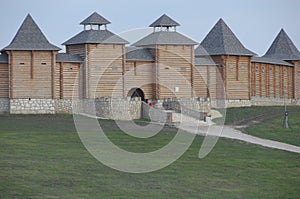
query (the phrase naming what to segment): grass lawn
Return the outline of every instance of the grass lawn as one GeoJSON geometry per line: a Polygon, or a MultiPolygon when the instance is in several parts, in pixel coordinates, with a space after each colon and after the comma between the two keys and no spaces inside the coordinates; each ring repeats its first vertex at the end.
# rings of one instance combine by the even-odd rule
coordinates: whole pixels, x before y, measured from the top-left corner
{"type": "MultiPolygon", "coordinates": [[[[109,168],[100,163],[89,154],[81,143],[74,127],[72,116],[64,115],[14,115],[8,116],[0,115],[0,198],[173,198],[299,198],[300,192],[300,155],[293,153],[270,149],[238,141],[226,139],[220,139],[211,153],[205,159],[198,159],[198,152],[204,137],[197,136],[190,148],[181,158],[169,166],[158,171],[145,174],[132,174],[120,172],[109,168]]],[[[170,128],[166,128],[148,142],[122,134],[111,120],[100,120],[101,125],[106,131],[109,138],[121,147],[131,151],[149,151],[161,147],[172,139],[177,130],[170,128]]]]}
{"type": "Polygon", "coordinates": [[[293,145],[300,146],[300,107],[297,108],[293,107],[289,109],[291,109],[295,111],[290,111],[289,116],[289,127],[288,129],[283,127],[283,116],[277,117],[275,118],[245,129],[245,131],[249,134],[259,137],[273,140],[288,143],[293,145]]]}
{"type": "Polygon", "coordinates": [[[230,125],[245,125],[250,127],[245,128],[244,132],[251,135],[267,139],[288,143],[293,145],[300,146],[300,106],[288,106],[287,109],[289,113],[289,128],[287,129],[283,127],[283,121],[284,107],[258,107],[252,106],[254,107],[234,108],[228,108],[226,114],[225,124],[230,125]],[[254,124],[256,120],[257,124],[254,124]]]}

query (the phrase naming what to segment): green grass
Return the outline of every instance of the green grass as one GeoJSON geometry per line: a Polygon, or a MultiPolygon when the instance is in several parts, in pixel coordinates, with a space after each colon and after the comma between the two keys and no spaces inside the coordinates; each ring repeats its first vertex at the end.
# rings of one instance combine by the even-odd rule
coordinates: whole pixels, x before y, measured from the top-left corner
{"type": "MultiPolygon", "coordinates": [[[[229,125],[233,125],[243,123],[249,120],[255,120],[266,117],[275,115],[279,115],[284,113],[284,107],[280,106],[268,106],[264,107],[258,106],[253,106],[251,107],[231,108],[226,109],[226,113],[225,124],[229,125]]],[[[300,112],[300,107],[289,107],[291,108],[298,109],[300,112]]]]}
{"type": "Polygon", "coordinates": [[[300,111],[298,112],[291,112],[289,115],[289,128],[285,128],[283,125],[283,121],[284,117],[282,116],[278,117],[274,119],[270,120],[264,122],[251,127],[245,129],[246,132],[251,135],[263,138],[282,142],[287,143],[294,145],[300,146],[300,111]]]}
{"type": "MultiPolygon", "coordinates": [[[[20,115],[12,115],[10,116],[0,116],[0,198],[298,198],[300,194],[300,155],[293,153],[270,149],[234,140],[220,139],[211,153],[205,159],[198,159],[198,152],[204,137],[197,136],[190,148],[179,160],[164,169],[146,174],[132,174],[120,172],[109,168],[100,163],[89,154],[81,143],[74,127],[72,117],[67,115],[46,116],[20,115]]],[[[158,148],[169,142],[177,131],[171,128],[166,128],[159,134],[147,142],[122,134],[113,122],[109,120],[100,120],[101,126],[108,131],[107,135],[110,139],[121,147],[131,151],[150,151],[158,148]]]]}

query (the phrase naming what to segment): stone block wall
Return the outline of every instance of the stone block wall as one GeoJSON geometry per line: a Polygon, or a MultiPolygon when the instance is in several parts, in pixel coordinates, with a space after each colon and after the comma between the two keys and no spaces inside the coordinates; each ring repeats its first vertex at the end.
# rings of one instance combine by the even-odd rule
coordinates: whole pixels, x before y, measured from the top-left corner
{"type": "Polygon", "coordinates": [[[75,111],[82,113],[103,118],[118,120],[127,120],[140,119],[142,114],[141,110],[142,104],[142,102],[140,98],[98,98],[96,99],[85,99],[75,104],[77,110],[75,111]]]}
{"type": "Polygon", "coordinates": [[[207,100],[209,99],[203,98],[168,98],[170,99],[165,99],[153,101],[155,103],[155,107],[157,108],[161,108],[167,110],[173,110],[177,112],[181,112],[181,106],[186,109],[189,109],[200,112],[206,112],[206,113],[210,111],[210,101],[207,100]]]}
{"type": "Polygon", "coordinates": [[[72,104],[73,100],[71,99],[57,99],[53,100],[55,101],[55,113],[62,114],[72,114],[72,104]]]}
{"type": "Polygon", "coordinates": [[[10,102],[10,113],[13,114],[55,114],[55,100],[53,99],[11,99],[10,102]]]}
{"type": "Polygon", "coordinates": [[[0,114],[5,114],[10,112],[10,100],[7,98],[0,98],[0,114]]]}

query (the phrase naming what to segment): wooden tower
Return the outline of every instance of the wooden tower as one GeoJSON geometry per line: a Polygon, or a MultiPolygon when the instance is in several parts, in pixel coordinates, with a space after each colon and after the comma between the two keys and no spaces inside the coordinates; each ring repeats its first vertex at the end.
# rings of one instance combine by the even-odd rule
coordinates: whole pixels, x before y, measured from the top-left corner
{"type": "Polygon", "coordinates": [[[33,19],[29,14],[28,14],[11,43],[2,50],[9,55],[9,98],[13,99],[16,98],[28,98],[47,99],[56,98],[55,93],[55,73],[54,73],[56,53],[61,49],[49,43],[47,39],[33,19]]]}
{"type": "Polygon", "coordinates": [[[95,12],[79,24],[83,25],[84,30],[67,41],[62,44],[67,46],[66,47],[67,54],[79,54],[84,60],[81,72],[82,73],[81,77],[83,97],[87,98],[110,97],[125,97],[123,77],[125,65],[125,46],[128,42],[108,30],[107,25],[111,23],[99,14],[95,12]]]}
{"type": "Polygon", "coordinates": [[[154,78],[152,86],[152,99],[172,98],[177,97],[189,98],[194,97],[193,86],[194,82],[193,77],[194,51],[194,47],[197,43],[176,31],[176,27],[180,24],[164,14],[149,26],[153,28],[153,33],[150,34],[133,44],[133,46],[147,48],[151,51],[155,60],[155,63],[153,67],[153,78],[154,78]]]}
{"type": "Polygon", "coordinates": [[[255,54],[244,47],[228,26],[224,23],[223,19],[220,19],[200,44],[207,52],[218,66],[219,70],[223,80],[223,84],[218,84],[217,85],[217,98],[220,99],[246,100],[250,100],[250,73],[251,57],[255,54]],[[219,86],[223,87],[224,84],[224,88],[218,88],[219,86]],[[221,92],[225,90],[226,94],[221,92]]]}

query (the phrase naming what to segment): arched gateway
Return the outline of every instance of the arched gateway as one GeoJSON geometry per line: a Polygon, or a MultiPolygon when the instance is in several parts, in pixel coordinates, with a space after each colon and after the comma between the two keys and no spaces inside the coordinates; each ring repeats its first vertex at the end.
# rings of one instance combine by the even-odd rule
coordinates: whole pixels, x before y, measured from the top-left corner
{"type": "Polygon", "coordinates": [[[143,89],[137,88],[132,88],[128,93],[127,97],[131,97],[132,98],[136,97],[140,97],[142,101],[145,101],[145,96],[143,91],[141,90],[143,89]]]}

